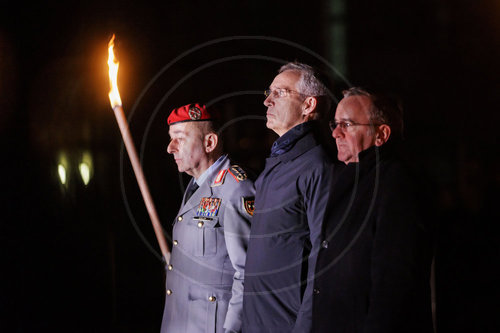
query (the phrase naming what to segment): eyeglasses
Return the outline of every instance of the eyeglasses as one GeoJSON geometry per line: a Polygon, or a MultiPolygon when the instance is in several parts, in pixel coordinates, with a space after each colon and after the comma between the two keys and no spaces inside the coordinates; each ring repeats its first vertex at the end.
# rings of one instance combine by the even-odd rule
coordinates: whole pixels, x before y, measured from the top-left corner
{"type": "Polygon", "coordinates": [[[304,96],[307,96],[297,91],[296,91],[284,88],[277,88],[275,89],[268,89],[264,91],[264,95],[267,97],[271,96],[275,98],[287,97],[288,96],[293,93],[304,96]]]}
{"type": "Polygon", "coordinates": [[[347,131],[350,127],[357,126],[378,126],[382,124],[371,123],[369,124],[357,123],[349,121],[342,121],[338,122],[334,121],[329,121],[329,125],[330,129],[332,132],[338,127],[343,131],[347,131]]]}

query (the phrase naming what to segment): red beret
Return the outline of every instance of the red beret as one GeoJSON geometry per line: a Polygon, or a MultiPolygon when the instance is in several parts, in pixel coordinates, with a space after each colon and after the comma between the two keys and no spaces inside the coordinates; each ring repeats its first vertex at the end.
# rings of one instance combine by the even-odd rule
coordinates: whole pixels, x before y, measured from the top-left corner
{"type": "Polygon", "coordinates": [[[196,103],[186,105],[173,110],[167,120],[169,126],[175,123],[193,121],[200,121],[215,120],[215,113],[211,110],[209,110],[206,106],[201,104],[196,103]]]}

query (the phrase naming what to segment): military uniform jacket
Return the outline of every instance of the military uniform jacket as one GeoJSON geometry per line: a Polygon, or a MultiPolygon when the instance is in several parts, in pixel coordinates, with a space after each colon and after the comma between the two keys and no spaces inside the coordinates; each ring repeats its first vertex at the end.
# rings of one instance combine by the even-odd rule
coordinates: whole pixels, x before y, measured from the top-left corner
{"type": "Polygon", "coordinates": [[[264,170],[256,181],[256,199],[246,266],[243,332],[288,332],[311,332],[312,285],[311,279],[314,272],[315,260],[318,249],[322,223],[332,174],[332,164],[326,152],[316,139],[312,131],[308,131],[289,151],[278,156],[267,158],[264,170]]]}
{"type": "Polygon", "coordinates": [[[171,261],[166,270],[166,299],[161,332],[181,333],[240,331],[241,327],[244,269],[250,226],[250,220],[253,209],[253,199],[255,192],[253,183],[240,167],[231,165],[230,160],[225,156],[219,168],[210,171],[209,175],[187,202],[182,205],[175,219],[173,229],[173,241],[171,261]]]}

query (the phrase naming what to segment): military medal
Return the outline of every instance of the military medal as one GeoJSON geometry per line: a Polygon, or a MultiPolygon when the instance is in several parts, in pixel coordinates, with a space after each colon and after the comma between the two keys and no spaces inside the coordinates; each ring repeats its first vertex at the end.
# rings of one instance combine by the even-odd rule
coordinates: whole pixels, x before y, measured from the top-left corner
{"type": "Polygon", "coordinates": [[[203,197],[201,200],[198,208],[196,214],[197,217],[212,217],[217,216],[220,205],[222,200],[219,198],[213,198],[203,197]]]}

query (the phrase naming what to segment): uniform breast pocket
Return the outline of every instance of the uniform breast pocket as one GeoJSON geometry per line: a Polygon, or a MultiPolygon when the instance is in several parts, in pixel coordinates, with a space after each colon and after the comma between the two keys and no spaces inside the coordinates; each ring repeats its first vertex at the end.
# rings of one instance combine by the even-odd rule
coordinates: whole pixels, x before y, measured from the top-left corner
{"type": "Polygon", "coordinates": [[[195,217],[193,220],[196,226],[196,231],[197,237],[195,251],[195,255],[200,256],[213,256],[217,254],[217,248],[219,244],[222,240],[218,240],[221,236],[222,230],[217,217],[207,218],[195,217]]]}

